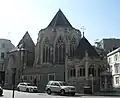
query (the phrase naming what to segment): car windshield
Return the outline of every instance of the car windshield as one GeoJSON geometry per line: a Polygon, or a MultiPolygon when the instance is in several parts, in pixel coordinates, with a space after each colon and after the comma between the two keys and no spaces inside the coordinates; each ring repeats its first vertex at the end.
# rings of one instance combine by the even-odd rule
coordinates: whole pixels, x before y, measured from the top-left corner
{"type": "Polygon", "coordinates": [[[29,86],[33,86],[35,85],[28,83],[30,84],[26,84],[29,86]]]}
{"type": "Polygon", "coordinates": [[[63,86],[67,86],[69,85],[65,82],[60,82],[60,85],[63,86]]]}

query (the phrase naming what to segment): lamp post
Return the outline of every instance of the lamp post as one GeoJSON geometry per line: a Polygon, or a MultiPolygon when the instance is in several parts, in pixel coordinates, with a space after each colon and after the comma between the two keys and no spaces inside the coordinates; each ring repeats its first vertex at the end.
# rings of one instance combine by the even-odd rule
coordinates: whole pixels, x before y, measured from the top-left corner
{"type": "Polygon", "coordinates": [[[15,86],[15,78],[16,72],[16,68],[12,68],[12,81],[13,91],[12,98],[14,98],[14,94],[15,86]]]}
{"type": "Polygon", "coordinates": [[[5,76],[4,65],[4,56],[1,56],[1,62],[2,68],[1,73],[2,71],[1,76],[1,83],[3,87],[4,85],[5,80],[5,76]]]}
{"type": "Polygon", "coordinates": [[[88,83],[88,52],[89,51],[85,50],[85,77],[88,83]]]}
{"type": "Polygon", "coordinates": [[[94,81],[92,73],[90,76],[91,77],[92,85],[92,95],[94,92],[94,81]]]}
{"type": "Polygon", "coordinates": [[[65,56],[65,82],[69,81],[68,80],[68,67],[67,63],[68,59],[68,53],[66,53],[65,56]]]}

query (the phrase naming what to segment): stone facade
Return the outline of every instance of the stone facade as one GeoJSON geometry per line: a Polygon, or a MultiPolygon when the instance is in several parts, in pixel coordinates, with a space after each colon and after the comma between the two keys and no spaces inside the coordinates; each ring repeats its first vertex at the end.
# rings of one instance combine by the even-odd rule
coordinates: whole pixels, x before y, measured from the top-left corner
{"type": "Polygon", "coordinates": [[[12,68],[16,68],[16,78],[15,76],[16,84],[17,84],[21,81],[23,73],[24,70],[29,67],[32,67],[34,62],[35,48],[35,46],[28,32],[26,32],[26,33],[21,40],[17,46],[18,47],[16,47],[10,51],[9,51],[5,60],[4,67],[5,65],[5,87],[7,87],[11,88],[12,86],[12,78],[11,80],[12,74],[12,68]]]}
{"type": "Polygon", "coordinates": [[[112,74],[113,78],[113,87],[118,88],[120,87],[120,48],[119,48],[115,49],[115,50],[108,53],[107,56],[108,62],[110,66],[110,70],[112,74]]]}
{"type": "Polygon", "coordinates": [[[16,80],[15,78],[17,84],[19,81],[19,76],[20,78],[19,73],[19,71],[18,71],[20,67],[21,67],[20,62],[19,52],[18,51],[14,51],[14,52],[8,54],[7,57],[9,59],[5,60],[8,62],[5,64],[5,84],[3,85],[8,86],[11,88],[12,86],[12,68],[16,67],[16,78],[15,76],[16,80]]]}
{"type": "Polygon", "coordinates": [[[72,27],[72,26],[64,15],[60,9],[48,26],[44,29],[40,30],[39,34],[38,35],[37,43],[35,49],[35,61],[33,67],[34,68],[29,68],[25,70],[24,69],[24,74],[23,76],[25,81],[34,83],[35,78],[37,81],[38,88],[43,92],[45,91],[45,87],[49,80],[60,80],[68,82],[70,85],[74,85],[76,88],[77,92],[79,92],[83,93],[83,88],[85,83],[91,85],[91,78],[90,76],[92,73],[93,77],[92,77],[94,84],[94,91],[99,90],[100,90],[101,74],[101,69],[106,68],[107,68],[107,62],[106,58],[102,57],[99,56],[95,49],[84,36],[84,34],[82,38],[81,36],[81,32],[78,30],[72,27]]]}
{"type": "Polygon", "coordinates": [[[2,84],[5,80],[5,71],[4,73],[5,65],[4,67],[5,59],[6,57],[8,52],[12,49],[14,48],[14,46],[11,42],[10,40],[6,39],[0,39],[0,84],[2,84]]]}
{"type": "Polygon", "coordinates": [[[8,52],[15,47],[11,42],[10,40],[6,39],[0,39],[0,71],[3,71],[4,69],[4,65],[3,67],[4,60],[7,54],[7,52],[8,52]]]}

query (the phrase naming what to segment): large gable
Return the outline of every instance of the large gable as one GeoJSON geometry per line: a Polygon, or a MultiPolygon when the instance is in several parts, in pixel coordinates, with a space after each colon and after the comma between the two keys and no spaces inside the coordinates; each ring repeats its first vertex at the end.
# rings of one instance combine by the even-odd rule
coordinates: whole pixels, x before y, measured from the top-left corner
{"type": "Polygon", "coordinates": [[[98,53],[97,52],[93,46],[89,43],[87,39],[83,36],[83,37],[80,41],[78,46],[77,47],[75,51],[75,57],[80,57],[81,58],[85,57],[85,51],[87,50],[89,58],[90,57],[99,57],[98,53]]]}
{"type": "Polygon", "coordinates": [[[17,47],[21,47],[21,44],[23,48],[24,46],[24,44],[32,44],[34,47],[35,45],[33,41],[28,32],[28,30],[18,44],[17,47]],[[30,43],[27,43],[28,39],[30,43]]]}
{"type": "Polygon", "coordinates": [[[20,41],[18,45],[16,46],[19,48],[24,48],[30,51],[30,52],[34,52],[35,51],[34,48],[35,50],[35,45],[33,41],[28,32],[26,32],[22,39],[20,41]]]}
{"type": "Polygon", "coordinates": [[[71,27],[72,29],[72,26],[63,13],[60,9],[59,10],[54,17],[48,26],[49,27],[55,27],[60,26],[67,27],[71,27]]]}

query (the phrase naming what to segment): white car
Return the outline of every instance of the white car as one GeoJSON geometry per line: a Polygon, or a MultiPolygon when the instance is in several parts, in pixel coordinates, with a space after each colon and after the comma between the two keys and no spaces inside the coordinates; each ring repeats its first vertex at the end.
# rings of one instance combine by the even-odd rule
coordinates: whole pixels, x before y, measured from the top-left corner
{"type": "Polygon", "coordinates": [[[22,82],[24,83],[19,83],[17,86],[17,90],[20,91],[33,92],[37,92],[37,86],[32,85],[34,84],[28,83],[22,82]]]}
{"type": "Polygon", "coordinates": [[[71,94],[73,96],[74,96],[76,91],[74,86],[69,86],[66,82],[60,81],[49,81],[47,85],[46,84],[46,89],[45,89],[48,94],[55,93],[59,93],[60,95],[71,94]]]}

